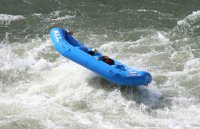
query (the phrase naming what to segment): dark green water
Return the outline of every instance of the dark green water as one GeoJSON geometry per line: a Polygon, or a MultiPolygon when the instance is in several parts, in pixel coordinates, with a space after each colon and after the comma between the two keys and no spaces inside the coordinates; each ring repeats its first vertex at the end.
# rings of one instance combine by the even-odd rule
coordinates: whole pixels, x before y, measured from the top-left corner
{"type": "Polygon", "coordinates": [[[95,129],[138,129],[142,128],[153,129],[158,129],[162,128],[167,129],[196,129],[200,128],[199,120],[200,94],[200,4],[200,0],[148,0],[103,0],[99,1],[93,0],[75,0],[71,1],[67,0],[1,0],[0,3],[0,129],[86,129],[90,128],[95,129]],[[124,88],[118,87],[76,64],[60,56],[53,47],[49,35],[49,30],[54,27],[61,27],[74,30],[74,36],[80,41],[122,62],[135,68],[149,71],[153,77],[153,81],[148,87],[128,88],[124,88]]]}

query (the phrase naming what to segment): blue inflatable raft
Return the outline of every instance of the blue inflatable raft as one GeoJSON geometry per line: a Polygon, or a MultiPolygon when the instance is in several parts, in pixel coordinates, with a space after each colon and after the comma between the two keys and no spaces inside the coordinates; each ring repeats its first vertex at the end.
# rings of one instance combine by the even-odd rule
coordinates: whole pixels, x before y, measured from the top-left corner
{"type": "Polygon", "coordinates": [[[152,77],[149,72],[135,70],[121,63],[106,56],[104,56],[99,52],[96,51],[91,48],[87,47],[83,44],[74,39],[67,31],[61,28],[53,28],[50,32],[50,36],[54,45],[54,46],[59,53],[65,57],[77,63],[94,72],[106,79],[114,83],[118,84],[122,86],[142,86],[147,85],[152,81],[152,77]]]}

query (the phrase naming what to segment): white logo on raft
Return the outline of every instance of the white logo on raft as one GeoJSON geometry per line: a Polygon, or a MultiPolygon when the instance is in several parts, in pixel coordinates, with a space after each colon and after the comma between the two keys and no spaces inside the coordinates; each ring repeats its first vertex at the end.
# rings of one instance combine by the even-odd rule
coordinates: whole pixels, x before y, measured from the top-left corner
{"type": "Polygon", "coordinates": [[[60,38],[61,40],[61,36],[58,30],[55,30],[54,32],[57,43],[59,40],[60,38]]]}

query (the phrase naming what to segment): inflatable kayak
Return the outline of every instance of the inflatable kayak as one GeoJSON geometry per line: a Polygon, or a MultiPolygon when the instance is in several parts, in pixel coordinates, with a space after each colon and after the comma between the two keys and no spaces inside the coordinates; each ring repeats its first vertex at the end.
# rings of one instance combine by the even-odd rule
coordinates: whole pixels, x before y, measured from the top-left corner
{"type": "Polygon", "coordinates": [[[50,36],[54,45],[55,49],[62,55],[67,58],[77,63],[94,72],[106,79],[114,83],[118,84],[122,86],[141,86],[147,85],[152,81],[152,77],[149,72],[135,70],[121,63],[120,62],[103,55],[99,52],[91,48],[86,46],[75,39],[72,36],[69,32],[61,28],[52,28],[50,32],[50,36]]]}

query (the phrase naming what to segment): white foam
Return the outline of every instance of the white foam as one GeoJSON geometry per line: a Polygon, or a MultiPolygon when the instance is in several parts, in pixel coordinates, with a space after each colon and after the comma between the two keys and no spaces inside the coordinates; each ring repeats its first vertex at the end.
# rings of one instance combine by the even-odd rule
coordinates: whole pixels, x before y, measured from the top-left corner
{"type": "Polygon", "coordinates": [[[58,21],[67,20],[75,17],[76,16],[64,15],[66,16],[59,17],[55,19],[51,19],[54,21],[58,21]]]}
{"type": "Polygon", "coordinates": [[[195,22],[200,20],[200,10],[196,11],[195,11],[191,14],[184,18],[184,19],[177,22],[178,25],[187,26],[189,26],[187,27],[191,26],[191,24],[195,22]]]}
{"type": "Polygon", "coordinates": [[[62,11],[56,10],[58,11],[55,11],[49,14],[52,18],[50,19],[53,21],[58,21],[67,20],[75,17],[75,15],[67,15],[61,16],[62,11]]]}
{"type": "Polygon", "coordinates": [[[13,21],[15,21],[25,19],[25,17],[21,15],[14,15],[4,14],[0,14],[0,23],[3,24],[8,25],[13,21]]]}
{"type": "Polygon", "coordinates": [[[150,10],[144,9],[140,9],[136,11],[141,12],[150,12],[157,13],[162,16],[163,16],[167,15],[159,11],[155,10],[150,10]]]}
{"type": "Polygon", "coordinates": [[[169,41],[169,40],[165,35],[160,32],[158,32],[158,38],[164,43],[168,43],[169,41]]]}
{"type": "Polygon", "coordinates": [[[46,70],[50,68],[51,68],[51,64],[44,59],[41,59],[35,63],[32,68],[33,70],[38,71],[38,72],[46,69],[46,70]]]}
{"type": "Polygon", "coordinates": [[[38,16],[38,17],[42,15],[43,14],[37,13],[31,14],[34,16],[38,16]]]}
{"type": "MultiPolygon", "coordinates": [[[[31,40],[29,43],[25,44],[17,44],[19,43],[11,44],[2,44],[0,48],[0,70],[33,70],[38,71],[47,69],[51,67],[55,63],[51,63],[46,60],[42,58],[41,59],[40,53],[51,46],[50,40],[49,39],[45,40],[37,39],[33,39],[35,40],[31,40]],[[32,44],[36,43],[35,42],[39,43],[32,48],[32,44]]],[[[7,36],[3,42],[7,43],[10,42],[6,39],[10,38],[7,36]]]]}
{"type": "Polygon", "coordinates": [[[31,65],[34,61],[33,58],[21,58],[16,54],[12,52],[12,49],[10,45],[7,45],[0,49],[0,58],[1,56],[0,61],[1,62],[0,65],[1,65],[0,69],[3,70],[10,70],[19,69],[23,70],[21,69],[26,69],[26,67],[31,65]]]}
{"type": "Polygon", "coordinates": [[[26,0],[23,0],[23,2],[29,4],[29,5],[33,5],[30,1],[26,0]]]}
{"type": "Polygon", "coordinates": [[[195,58],[195,59],[190,60],[186,62],[184,66],[184,70],[188,72],[189,73],[196,72],[200,71],[200,66],[199,68],[200,64],[200,59],[199,58],[195,58]]]}
{"type": "Polygon", "coordinates": [[[58,11],[54,11],[51,13],[49,14],[52,16],[58,17],[62,11],[56,10],[58,11]]]}

